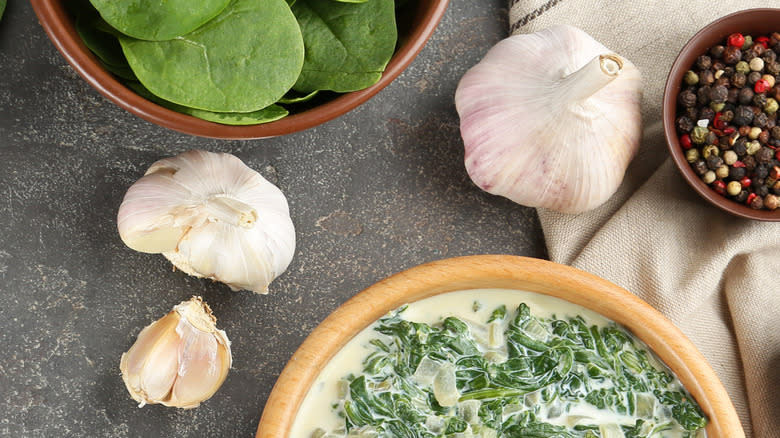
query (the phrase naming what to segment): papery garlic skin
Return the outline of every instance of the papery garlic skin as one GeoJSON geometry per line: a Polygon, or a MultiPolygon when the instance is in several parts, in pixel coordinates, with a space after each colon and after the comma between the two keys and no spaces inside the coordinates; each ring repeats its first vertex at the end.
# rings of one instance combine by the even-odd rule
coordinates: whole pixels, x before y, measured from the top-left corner
{"type": "Polygon", "coordinates": [[[515,35],[498,42],[479,63],[466,72],[457,87],[455,98],[465,150],[465,163],[468,174],[476,185],[488,192],[506,197],[522,205],[547,208],[566,213],[578,213],[598,207],[613,195],[621,183],[628,165],[637,152],[641,136],[641,80],[639,71],[631,62],[616,55],[581,30],[568,25],[558,25],[536,33],[515,35]]]}
{"type": "Polygon", "coordinates": [[[233,155],[194,150],[158,161],[149,168],[145,175],[129,188],[119,209],[117,223],[120,236],[127,246],[138,251],[163,254],[179,269],[193,276],[208,278],[225,283],[235,290],[246,289],[265,294],[269,284],[286,270],[293,257],[295,246],[295,232],[286,199],[280,190],[233,155]]]}
{"type": "Polygon", "coordinates": [[[156,404],[187,409],[196,407],[215,393],[225,380],[232,363],[230,344],[225,332],[216,328],[216,320],[207,304],[198,296],[175,306],[172,311],[142,330],[133,346],[121,357],[120,368],[124,382],[132,398],[138,402],[140,408],[146,404],[156,404]]]}

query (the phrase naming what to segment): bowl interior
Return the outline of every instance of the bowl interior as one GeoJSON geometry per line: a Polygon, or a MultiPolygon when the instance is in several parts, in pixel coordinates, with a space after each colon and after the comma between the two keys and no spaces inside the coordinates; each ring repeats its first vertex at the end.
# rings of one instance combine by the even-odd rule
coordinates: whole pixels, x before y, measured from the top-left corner
{"type": "Polygon", "coordinates": [[[99,61],[84,44],[78,35],[73,22],[67,13],[63,1],[51,0],[30,0],[39,20],[53,43],[75,70],[100,93],[124,109],[155,124],[184,133],[205,137],[228,139],[251,139],[264,138],[287,134],[310,128],[340,116],[368,100],[391,82],[412,62],[436,28],[447,7],[448,0],[423,0],[406,2],[397,10],[398,41],[396,50],[380,80],[369,88],[345,94],[332,94],[304,110],[270,123],[245,126],[229,126],[206,121],[167,109],[142,98],[126,87],[102,67],[99,61]]]}
{"type": "Polygon", "coordinates": [[[282,372],[270,395],[258,426],[257,438],[286,437],[302,400],[322,368],[351,338],[380,317],[404,304],[442,293],[462,290],[488,288],[523,290],[553,296],[586,307],[626,327],[651,348],[673,371],[696,400],[710,420],[706,430],[710,438],[736,438],[744,436],[737,414],[723,386],[704,358],[687,338],[665,317],[634,295],[605,280],[573,268],[538,259],[510,256],[489,255],[454,258],[422,265],[397,274],[377,283],[350,299],[324,320],[301,345],[282,372]]]}
{"type": "Polygon", "coordinates": [[[707,52],[709,48],[717,44],[722,44],[729,35],[736,32],[754,35],[767,34],[780,31],[780,9],[763,8],[740,11],[721,18],[708,25],[700,31],[684,46],[671,68],[666,84],[663,101],[663,121],[666,140],[672,157],[687,183],[711,204],[740,217],[766,221],[780,221],[780,211],[756,210],[726,198],[718,194],[701,180],[686,160],[676,132],[675,124],[677,99],[685,72],[693,66],[697,57],[707,52]]]}

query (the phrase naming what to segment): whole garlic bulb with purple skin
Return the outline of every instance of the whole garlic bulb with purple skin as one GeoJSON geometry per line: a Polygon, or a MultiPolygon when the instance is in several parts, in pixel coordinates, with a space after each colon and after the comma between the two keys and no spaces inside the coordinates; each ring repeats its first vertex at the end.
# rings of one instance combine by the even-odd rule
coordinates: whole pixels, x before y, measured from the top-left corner
{"type": "Polygon", "coordinates": [[[614,194],[623,179],[626,169],[638,150],[641,136],[641,80],[639,71],[631,62],[615,54],[580,29],[566,25],[558,25],[535,33],[510,36],[492,47],[482,60],[465,73],[457,87],[455,99],[465,151],[466,170],[474,183],[487,192],[506,197],[521,205],[545,208],[565,213],[577,213],[593,209],[603,204],[614,194]]]}

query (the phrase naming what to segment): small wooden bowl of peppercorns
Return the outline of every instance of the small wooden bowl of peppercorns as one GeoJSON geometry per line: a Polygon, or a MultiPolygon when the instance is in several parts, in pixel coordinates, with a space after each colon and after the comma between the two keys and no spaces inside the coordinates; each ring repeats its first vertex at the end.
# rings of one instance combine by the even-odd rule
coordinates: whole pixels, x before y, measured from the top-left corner
{"type": "Polygon", "coordinates": [[[663,105],[663,120],[666,139],[672,157],[687,182],[709,202],[722,209],[743,218],[768,221],[780,221],[780,9],[750,9],[730,14],[711,23],[696,34],[683,48],[672,67],[666,83],[663,105]]]}

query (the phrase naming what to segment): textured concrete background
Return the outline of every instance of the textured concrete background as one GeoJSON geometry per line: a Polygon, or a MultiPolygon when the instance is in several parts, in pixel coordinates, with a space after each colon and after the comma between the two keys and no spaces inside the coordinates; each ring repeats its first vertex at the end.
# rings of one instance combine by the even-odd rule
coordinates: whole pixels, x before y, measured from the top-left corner
{"type": "Polygon", "coordinates": [[[27,1],[11,0],[0,24],[0,346],[0,437],[83,437],[188,436],[253,437],[266,400],[278,374],[302,340],[329,312],[360,290],[397,271],[431,260],[467,254],[500,253],[546,257],[536,212],[477,190],[465,174],[453,96],[459,77],[506,33],[505,0],[452,0],[441,24],[419,57],[396,81],[360,108],[328,124],[282,138],[240,142],[197,138],[162,129],[119,109],[93,90],[71,69],[48,40],[27,1]],[[288,198],[298,240],[295,257],[287,273],[271,284],[269,296],[230,291],[226,286],[176,273],[162,256],[137,253],[125,247],[116,233],[115,216],[126,189],[156,160],[193,148],[234,153],[279,186],[288,198]],[[127,393],[119,373],[119,359],[143,327],[195,293],[208,301],[233,344],[234,366],[220,392],[197,409],[184,411],[152,405],[138,409],[127,393]]]}

